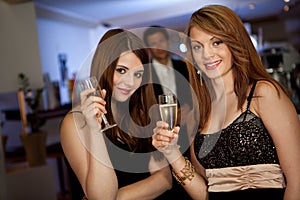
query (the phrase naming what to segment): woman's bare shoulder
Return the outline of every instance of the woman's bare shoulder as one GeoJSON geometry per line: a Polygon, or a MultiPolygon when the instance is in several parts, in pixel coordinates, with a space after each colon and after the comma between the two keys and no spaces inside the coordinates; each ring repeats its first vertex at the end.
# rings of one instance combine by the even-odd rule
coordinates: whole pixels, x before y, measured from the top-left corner
{"type": "Polygon", "coordinates": [[[74,108],[68,112],[64,117],[62,120],[60,130],[61,128],[61,132],[64,132],[64,130],[69,130],[73,127],[75,127],[84,122],[84,117],[81,112],[78,108],[74,108]]]}
{"type": "Polygon", "coordinates": [[[252,110],[256,115],[260,116],[262,113],[262,111],[264,111],[268,108],[273,107],[282,101],[282,96],[284,100],[285,98],[285,94],[283,90],[281,89],[279,85],[271,83],[271,82],[262,80],[264,81],[258,81],[255,87],[252,101],[250,106],[252,110]]]}
{"type": "Polygon", "coordinates": [[[256,85],[255,92],[254,90],[254,95],[258,97],[264,97],[279,98],[280,94],[283,92],[279,85],[271,83],[272,82],[266,81],[258,81],[256,85]]]}

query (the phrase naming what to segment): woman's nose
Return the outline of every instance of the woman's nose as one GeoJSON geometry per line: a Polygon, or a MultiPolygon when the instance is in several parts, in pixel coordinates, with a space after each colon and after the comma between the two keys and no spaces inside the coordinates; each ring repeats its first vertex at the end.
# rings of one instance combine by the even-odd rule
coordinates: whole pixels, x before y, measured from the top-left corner
{"type": "Polygon", "coordinates": [[[133,86],[134,84],[134,76],[130,73],[126,74],[125,74],[122,79],[122,80],[124,83],[125,84],[129,86],[133,86]]]}
{"type": "Polygon", "coordinates": [[[205,58],[209,58],[213,56],[214,54],[214,52],[212,48],[208,47],[207,47],[203,49],[203,57],[205,58]]]}

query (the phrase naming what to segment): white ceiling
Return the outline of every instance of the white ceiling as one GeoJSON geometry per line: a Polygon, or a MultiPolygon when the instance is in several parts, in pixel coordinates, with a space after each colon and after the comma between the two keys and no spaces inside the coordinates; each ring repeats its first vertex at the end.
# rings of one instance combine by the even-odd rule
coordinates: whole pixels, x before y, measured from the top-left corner
{"type": "Polygon", "coordinates": [[[177,29],[184,29],[192,13],[201,7],[208,4],[220,4],[228,6],[236,12],[244,21],[248,21],[277,16],[284,13],[283,9],[284,5],[291,5],[295,7],[299,2],[299,0],[292,0],[288,3],[284,2],[284,0],[209,0],[159,0],[33,0],[36,6],[38,15],[46,17],[47,16],[58,17],[79,22],[88,26],[95,27],[101,24],[112,26],[127,28],[134,28],[152,25],[161,25],[170,28],[177,29]],[[249,3],[254,3],[255,7],[253,10],[249,9],[249,3]]]}

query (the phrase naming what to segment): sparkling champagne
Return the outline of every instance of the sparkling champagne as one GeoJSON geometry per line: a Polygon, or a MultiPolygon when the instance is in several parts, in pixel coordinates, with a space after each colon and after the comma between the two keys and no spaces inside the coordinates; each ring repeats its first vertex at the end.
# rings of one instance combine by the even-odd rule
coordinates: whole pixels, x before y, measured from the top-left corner
{"type": "Polygon", "coordinates": [[[169,104],[161,104],[159,105],[160,113],[162,120],[169,124],[169,130],[171,130],[175,127],[177,119],[177,105],[176,103],[173,103],[169,104]]]}

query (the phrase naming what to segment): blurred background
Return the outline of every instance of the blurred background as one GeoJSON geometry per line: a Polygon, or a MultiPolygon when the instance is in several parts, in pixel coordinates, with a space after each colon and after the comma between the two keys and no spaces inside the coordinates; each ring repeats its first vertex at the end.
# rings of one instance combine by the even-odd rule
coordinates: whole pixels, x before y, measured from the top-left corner
{"type": "MultiPolygon", "coordinates": [[[[203,6],[209,4],[219,4],[228,6],[239,15],[244,23],[263,62],[267,71],[277,80],[285,86],[299,114],[300,111],[300,0],[217,0],[211,1],[195,0],[45,0],[0,0],[0,119],[1,125],[0,134],[6,138],[4,152],[2,158],[2,175],[9,171],[8,169],[24,160],[20,159],[23,154],[20,148],[22,144],[19,137],[22,130],[17,92],[20,87],[17,76],[21,73],[26,74],[30,82],[31,89],[44,88],[40,109],[46,121],[42,128],[47,131],[47,138],[48,156],[47,164],[51,169],[49,174],[54,173],[55,180],[48,180],[44,177],[39,177],[53,183],[53,191],[59,194],[67,194],[69,189],[68,180],[63,163],[63,154],[59,146],[59,124],[63,116],[71,106],[72,98],[70,94],[76,77],[82,66],[89,63],[95,47],[102,36],[108,29],[117,27],[134,30],[142,35],[143,27],[154,25],[160,25],[170,29],[173,52],[179,52],[180,34],[183,33],[192,13],[203,6]]],[[[0,187],[4,188],[5,183],[0,181],[0,187]]],[[[2,188],[0,192],[0,199],[3,192],[2,188]]],[[[1,161],[0,163],[0,176],[1,174],[1,161]]]]}

